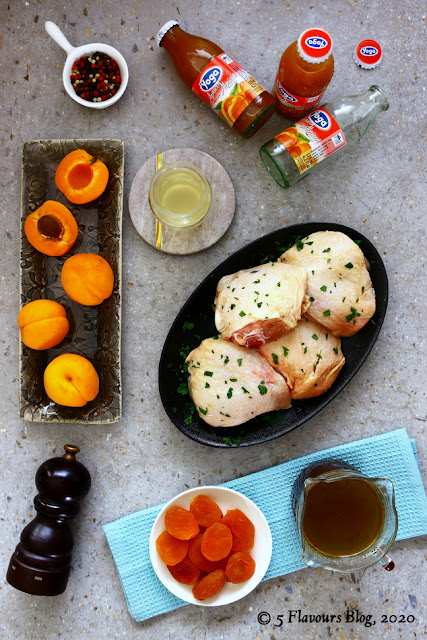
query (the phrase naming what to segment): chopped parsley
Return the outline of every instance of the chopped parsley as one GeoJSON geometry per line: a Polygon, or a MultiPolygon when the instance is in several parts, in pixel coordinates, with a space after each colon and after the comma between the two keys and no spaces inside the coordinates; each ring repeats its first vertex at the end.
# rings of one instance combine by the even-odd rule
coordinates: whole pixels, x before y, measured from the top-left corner
{"type": "Polygon", "coordinates": [[[249,392],[246,388],[242,386],[243,387],[241,387],[244,393],[249,393],[249,392]]]}
{"type": "Polygon", "coordinates": [[[227,355],[226,358],[224,360],[224,364],[227,364],[229,362],[229,358],[227,355]]]}
{"type": "Polygon", "coordinates": [[[318,340],[318,335],[317,334],[313,334],[312,337],[313,339],[318,340]]]}
{"type": "Polygon", "coordinates": [[[288,355],[289,351],[289,349],[283,346],[282,349],[283,347],[284,357],[286,357],[288,355]]]}
{"type": "Polygon", "coordinates": [[[323,316],[330,316],[330,310],[328,309],[323,312],[323,316]]]}
{"type": "Polygon", "coordinates": [[[182,395],[186,395],[190,392],[189,391],[187,383],[183,383],[177,388],[177,392],[182,395]]]}
{"type": "Polygon", "coordinates": [[[326,285],[322,285],[324,286],[320,287],[320,291],[321,290],[325,292],[327,291],[327,287],[326,285]]]}
{"type": "Polygon", "coordinates": [[[327,248],[322,251],[325,253],[329,252],[332,250],[329,248],[327,248]]]}
{"type": "Polygon", "coordinates": [[[204,409],[201,407],[199,407],[200,414],[201,412],[204,415],[206,415],[208,411],[207,407],[206,409],[204,409]]]}
{"type": "Polygon", "coordinates": [[[231,311],[232,310],[234,309],[236,305],[235,304],[231,304],[230,307],[231,311]]]}
{"type": "Polygon", "coordinates": [[[277,365],[278,363],[278,358],[277,354],[273,353],[271,355],[274,363],[277,365]]]}
{"type": "Polygon", "coordinates": [[[307,352],[307,347],[305,347],[304,350],[304,354],[308,353],[307,352]]]}
{"type": "Polygon", "coordinates": [[[261,395],[265,395],[267,392],[267,388],[264,384],[263,381],[259,386],[258,384],[258,388],[261,395]]]}
{"type": "Polygon", "coordinates": [[[347,322],[350,322],[357,317],[359,317],[361,314],[357,312],[357,310],[352,307],[350,308],[351,312],[352,313],[347,316],[346,317],[347,322]]]}
{"type": "Polygon", "coordinates": [[[209,371],[204,371],[204,375],[210,377],[214,376],[213,375],[213,372],[209,371]]]}
{"type": "Polygon", "coordinates": [[[191,330],[194,328],[194,324],[193,322],[189,322],[185,321],[183,325],[183,330],[191,330]]]}
{"type": "Polygon", "coordinates": [[[349,263],[345,264],[345,267],[349,269],[353,268],[353,264],[351,262],[347,262],[349,263]]]}
{"type": "Polygon", "coordinates": [[[231,398],[233,393],[233,389],[231,388],[229,388],[227,392],[227,398],[229,399],[231,398]]]}
{"type": "Polygon", "coordinates": [[[259,278],[258,280],[252,282],[255,284],[261,283],[260,282],[259,278]]]}
{"type": "Polygon", "coordinates": [[[312,303],[315,299],[315,298],[311,296],[309,299],[312,303]]]}
{"type": "Polygon", "coordinates": [[[260,308],[262,306],[262,302],[258,302],[260,303],[257,303],[257,307],[260,308]]]}
{"type": "Polygon", "coordinates": [[[239,366],[243,365],[242,364],[242,358],[238,358],[240,359],[237,359],[238,365],[239,366]]]}
{"type": "Polygon", "coordinates": [[[207,381],[205,384],[205,388],[210,388],[210,385],[207,381]]]}
{"type": "Polygon", "coordinates": [[[233,382],[237,382],[237,379],[235,378],[230,378],[230,381],[233,382]]]}
{"type": "Polygon", "coordinates": [[[247,314],[243,311],[244,310],[240,311],[239,316],[243,317],[247,314]]]}
{"type": "Polygon", "coordinates": [[[338,348],[334,347],[336,348],[333,348],[333,350],[337,355],[338,353],[338,348]]]}

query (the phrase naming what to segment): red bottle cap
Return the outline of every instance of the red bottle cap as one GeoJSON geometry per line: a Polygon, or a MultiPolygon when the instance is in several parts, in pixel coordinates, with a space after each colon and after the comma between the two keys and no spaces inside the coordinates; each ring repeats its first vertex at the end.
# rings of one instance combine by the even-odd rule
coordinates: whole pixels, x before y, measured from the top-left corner
{"type": "Polygon", "coordinates": [[[319,28],[310,28],[302,33],[299,38],[297,44],[297,50],[300,56],[308,62],[316,63],[320,63],[326,60],[331,54],[333,45],[331,36],[324,30],[319,28]]]}
{"type": "Polygon", "coordinates": [[[367,39],[358,44],[353,53],[353,58],[355,63],[362,68],[366,69],[370,69],[374,68],[380,64],[382,57],[382,49],[377,41],[367,39]]]}
{"type": "Polygon", "coordinates": [[[161,45],[161,41],[164,36],[169,30],[171,28],[176,25],[179,25],[179,22],[175,20],[171,20],[164,24],[163,26],[159,31],[156,36],[155,39],[156,44],[160,47],[161,45]]]}

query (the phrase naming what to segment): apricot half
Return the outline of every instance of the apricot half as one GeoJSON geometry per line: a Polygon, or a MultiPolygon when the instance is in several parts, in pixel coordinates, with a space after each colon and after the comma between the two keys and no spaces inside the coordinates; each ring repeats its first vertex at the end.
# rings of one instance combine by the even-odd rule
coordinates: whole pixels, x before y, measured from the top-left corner
{"type": "Polygon", "coordinates": [[[25,235],[32,246],[42,253],[51,256],[61,256],[68,252],[74,244],[78,235],[78,228],[77,223],[72,213],[63,205],[56,201],[48,200],[32,213],[27,216],[24,227],[25,235]]]}
{"type": "Polygon", "coordinates": [[[19,313],[17,318],[22,340],[27,347],[36,350],[43,350],[48,349],[58,344],[64,339],[68,332],[69,328],[69,324],[64,307],[60,304],[51,300],[36,300],[24,306],[19,313]]]}
{"type": "Polygon", "coordinates": [[[59,164],[55,174],[55,183],[59,190],[64,193],[68,200],[75,204],[83,204],[91,202],[100,196],[105,190],[108,182],[109,174],[107,166],[100,160],[94,157],[84,150],[78,149],[67,154],[59,164]]]}
{"type": "Polygon", "coordinates": [[[114,283],[114,274],[111,267],[105,259],[96,254],[85,254],[83,253],[74,255],[67,259],[62,267],[61,276],[62,286],[69,297],[73,300],[83,305],[92,306],[99,305],[112,294],[114,283]]]}
{"type": "Polygon", "coordinates": [[[49,398],[54,402],[60,405],[72,407],[82,407],[97,396],[99,389],[99,380],[98,375],[94,367],[88,359],[76,354],[63,354],[52,360],[46,368],[44,374],[44,384],[45,390],[49,398]]]}

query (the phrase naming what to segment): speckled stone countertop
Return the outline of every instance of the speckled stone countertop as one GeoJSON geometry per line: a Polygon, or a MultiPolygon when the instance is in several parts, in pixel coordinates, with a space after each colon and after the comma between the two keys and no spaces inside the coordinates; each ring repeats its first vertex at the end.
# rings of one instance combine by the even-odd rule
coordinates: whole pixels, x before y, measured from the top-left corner
{"type": "Polygon", "coordinates": [[[275,640],[280,638],[349,640],[426,638],[426,540],[414,539],[395,543],[392,554],[397,566],[391,574],[377,567],[355,576],[311,569],[264,583],[242,601],[217,609],[190,606],[138,625],[130,616],[101,525],[139,509],[165,501],[188,487],[225,481],[315,451],[403,426],[417,441],[421,470],[427,479],[424,388],[425,302],[423,275],[423,202],[422,99],[424,95],[422,32],[425,9],[420,0],[322,0],[270,0],[227,2],[100,0],[53,2],[42,0],[2,0],[0,7],[1,164],[2,204],[0,271],[2,370],[1,418],[0,639],[13,640],[157,638],[275,640]],[[165,336],[179,308],[200,281],[227,256],[257,237],[285,225],[305,221],[335,221],[355,227],[373,241],[384,259],[390,282],[390,304],[381,335],[363,368],[329,406],[299,429],[276,440],[253,448],[209,449],[186,438],[169,421],[160,402],[157,380],[158,360],[165,336]],[[125,199],[123,233],[123,419],[112,426],[95,426],[22,423],[19,418],[18,400],[19,216],[21,150],[25,140],[48,138],[92,138],[109,136],[124,140],[126,148],[125,199]],[[153,37],[161,25],[173,18],[181,19],[183,27],[219,43],[269,89],[273,82],[281,52],[308,26],[325,26],[333,36],[336,71],[325,98],[361,91],[376,83],[390,96],[390,110],[379,116],[361,143],[288,191],[281,190],[267,175],[258,157],[258,147],[283,128],[284,120],[277,114],[249,141],[244,142],[201,103],[178,79],[165,52],[156,47],[153,37]],[[145,160],[163,149],[181,146],[199,148],[222,162],[234,183],[238,203],[234,223],[219,243],[202,253],[186,257],[162,255],[139,238],[128,215],[127,200],[132,179],[145,160]],[[90,469],[94,484],[74,525],[75,543],[73,567],[66,593],[53,599],[28,596],[10,587],[5,579],[8,562],[24,525],[33,517],[34,473],[43,460],[61,452],[66,441],[81,446],[80,460],[90,469]],[[44,21],[55,21],[73,45],[99,40],[119,48],[129,64],[130,80],[125,96],[113,107],[97,112],[77,105],[64,93],[61,76],[65,53],[45,34],[44,21]],[[376,38],[383,46],[383,63],[374,71],[361,70],[352,62],[351,52],[360,39],[376,38]],[[361,622],[287,623],[289,612],[341,614],[349,609],[377,620],[371,627],[361,622]],[[284,626],[260,625],[256,617],[262,611],[284,615],[284,626]],[[414,616],[415,622],[399,622],[399,616],[414,616]],[[398,616],[394,622],[380,622],[387,615],[398,616]]]}

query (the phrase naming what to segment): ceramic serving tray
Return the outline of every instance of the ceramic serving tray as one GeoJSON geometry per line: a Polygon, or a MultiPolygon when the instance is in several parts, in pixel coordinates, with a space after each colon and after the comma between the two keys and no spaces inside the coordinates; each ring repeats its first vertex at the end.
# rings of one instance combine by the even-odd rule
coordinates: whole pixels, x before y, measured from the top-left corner
{"type": "Polygon", "coordinates": [[[21,203],[20,288],[20,308],[29,302],[42,298],[55,300],[65,307],[70,325],[70,330],[63,342],[43,352],[30,349],[20,341],[19,370],[20,390],[20,416],[24,421],[78,423],[112,423],[121,418],[121,375],[120,352],[121,288],[121,237],[124,165],[124,146],[122,141],[111,139],[78,140],[43,140],[26,142],[23,146],[21,203]],[[76,353],[90,359],[99,374],[100,388],[98,396],[84,407],[78,408],[60,406],[49,399],[44,391],[43,378],[44,370],[50,361],[62,353],[76,353]],[[99,306],[89,307],[80,305],[69,299],[61,285],[60,272],[65,259],[77,253],[96,253],[105,258],[113,269],[115,280],[112,296],[99,306]],[[27,215],[37,209],[45,200],[57,200],[67,207],[76,218],[79,230],[78,239],[70,251],[62,257],[50,257],[39,252],[28,243],[24,231],[24,223],[27,215]],[[65,155],[79,148],[102,160],[109,168],[109,181],[105,192],[93,202],[82,205],[71,204],[56,187],[54,177],[57,166],[65,155]]]}
{"type": "Polygon", "coordinates": [[[165,341],[159,365],[159,390],[164,407],[173,424],[187,436],[200,443],[213,447],[244,446],[258,444],[281,436],[303,424],[336,397],[357,372],[369,354],[379,334],[386,312],[388,297],[388,280],[383,262],[378,252],[371,242],[357,231],[346,226],[332,223],[306,223],[291,226],[275,231],[247,245],[229,257],[208,275],[186,302],[174,322],[165,341]],[[297,236],[304,237],[314,232],[325,230],[343,232],[359,244],[371,267],[370,274],[376,294],[376,313],[363,329],[350,338],[340,338],[346,361],[335,382],[326,393],[318,397],[300,401],[292,401],[291,409],[272,412],[257,417],[241,425],[229,428],[213,428],[200,419],[186,389],[187,375],[182,366],[190,350],[198,346],[203,339],[216,335],[213,306],[217,284],[222,276],[258,265],[269,260],[275,260],[294,242],[297,236]]]}

